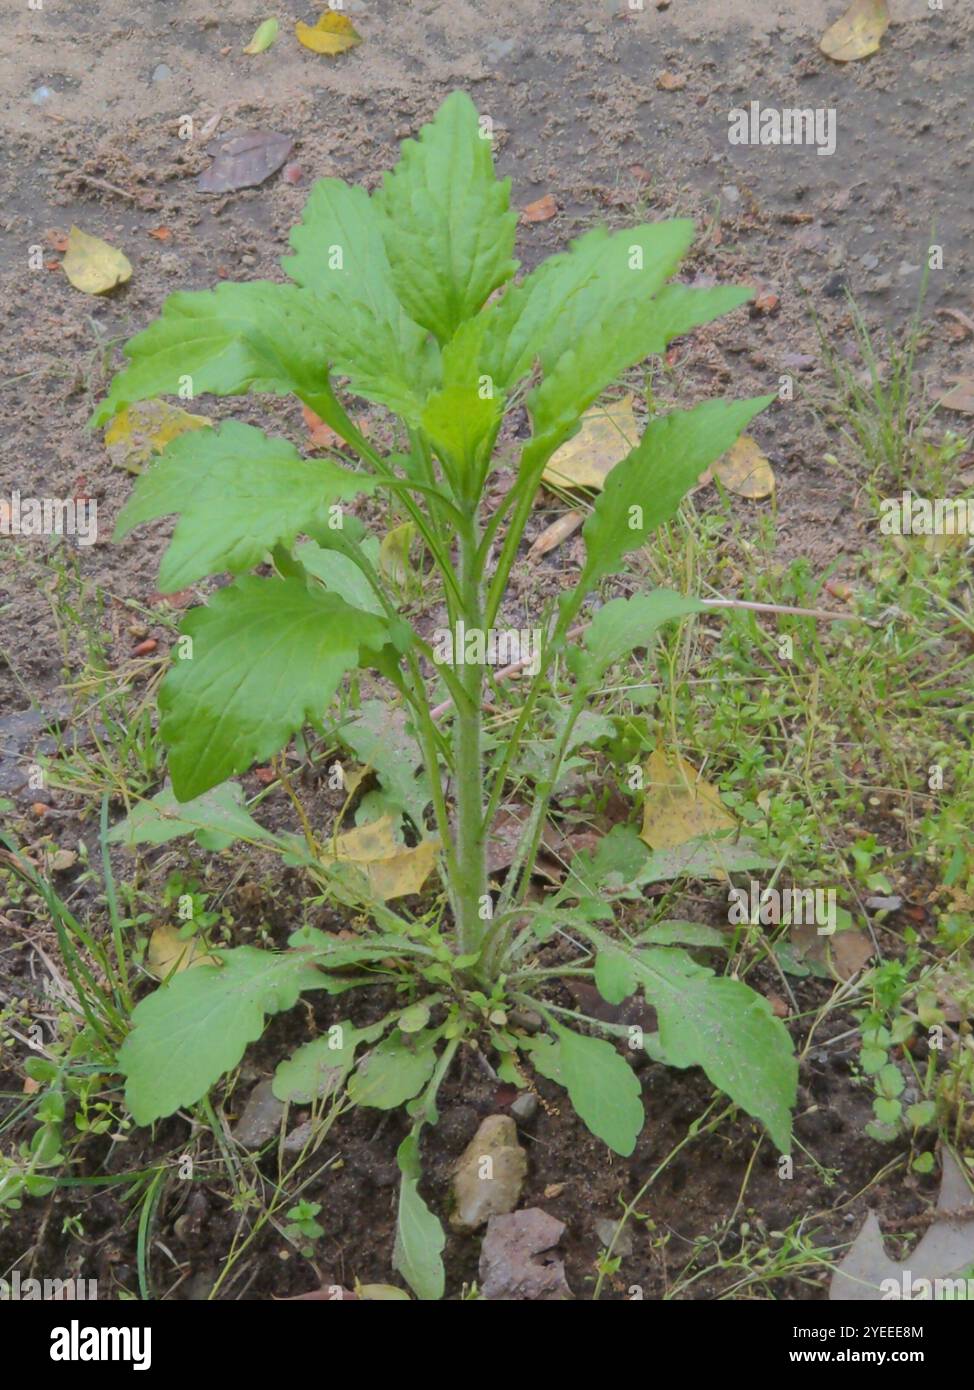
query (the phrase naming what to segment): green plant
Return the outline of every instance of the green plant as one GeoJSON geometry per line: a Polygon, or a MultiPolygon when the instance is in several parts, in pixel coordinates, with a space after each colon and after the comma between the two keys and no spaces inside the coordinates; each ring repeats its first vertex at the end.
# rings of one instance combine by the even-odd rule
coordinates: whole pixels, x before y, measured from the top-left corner
{"type": "MultiPolygon", "coordinates": [[[[586,1126],[619,1154],[631,1154],[645,1119],[637,1074],[602,1032],[675,1067],[698,1065],[787,1152],[797,1071],[787,1031],[760,994],[698,962],[687,948],[719,948],[720,934],[694,924],[666,922],[626,935],[614,930],[612,902],[639,898],[647,848],[623,826],[574,861],[562,889],[540,908],[526,901],[553,791],[577,743],[587,704],[611,667],[651,644],[660,625],[701,610],[700,602],[663,589],[605,603],[578,635],[584,600],[678,510],[683,495],[771,398],[710,402],[652,417],[638,445],[612,470],[583,528],[586,556],[580,578],[551,614],[504,740],[485,740],[486,655],[544,467],[598,396],[628,368],[750,297],[751,290],[667,284],[693,239],[688,220],[589,233],[513,286],[515,216],[493,171],[489,140],[468,97],[455,92],[374,196],[330,178],[316,184],[284,265],[296,284],[224,284],[211,293],[173,294],[157,322],[127,345],[130,365],[116,377],[95,422],[155,394],[295,394],[345,441],[333,459],[304,459],[285,441],[235,422],[178,438],[138,481],[117,533],[168,513],[180,517],[159,574],[163,591],[227,570],[236,578],[187,616],[159,701],[172,785],[110,835],[131,844],[193,833],[211,850],[243,838],[303,862],[335,901],[361,914],[357,940],[302,927],[281,953],[242,947],[217,952],[222,964],[189,969],[140,1002],[119,1058],[134,1119],[143,1124],[199,1100],[262,1031],[267,1016],[294,1005],[302,992],[395,983],[401,998],[384,1018],[363,1028],[345,1018],[278,1067],[275,1094],[301,1103],[345,1088],[352,1104],[407,1109],[413,1126],[397,1152],[402,1178],[395,1265],[421,1298],[443,1294],[442,1229],[420,1195],[420,1129],[437,1118],[436,1094],[460,1046],[489,1047],[503,1079],[524,1085],[529,1067],[562,1085],[586,1126]],[[232,777],[277,754],[306,723],[318,726],[346,674],[371,667],[387,682],[409,722],[383,786],[415,843],[403,848],[438,853],[446,903],[421,914],[391,909],[365,873],[316,833],[301,810],[305,838],[273,836],[252,818],[232,777]],[[440,582],[454,661],[447,661],[402,617],[403,583],[344,503],[372,494],[395,501],[422,547],[422,565],[440,582]],[[532,808],[503,886],[490,882],[485,851],[520,741],[557,681],[567,698],[550,706],[552,738],[535,759],[532,808]],[[640,990],[660,1017],[656,1035],[597,1021],[558,1003],[557,982],[566,975],[589,977],[612,1004],[640,990]],[[523,400],[532,423],[512,489],[489,516],[484,498],[500,428],[523,400]],[[332,388],[335,375],[350,393],[388,408],[401,422],[400,446],[383,456],[349,417],[332,388]],[[543,944],[555,930],[572,932],[580,951],[572,966],[544,966],[543,944]],[[534,1033],[517,1021],[528,1007],[543,1025],[534,1033]],[[273,575],[250,573],[270,556],[273,575]]],[[[349,714],[338,736],[370,764],[379,757],[373,707],[349,714]]]]}

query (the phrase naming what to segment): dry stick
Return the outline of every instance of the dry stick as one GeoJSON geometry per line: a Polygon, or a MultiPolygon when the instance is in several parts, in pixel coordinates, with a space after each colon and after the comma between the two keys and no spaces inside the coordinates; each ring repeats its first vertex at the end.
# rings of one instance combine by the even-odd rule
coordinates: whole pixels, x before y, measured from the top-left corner
{"type": "MultiPolygon", "coordinates": [[[[707,607],[740,609],[765,613],[786,614],[828,620],[853,620],[855,615],[801,607],[728,599],[703,599],[702,603],[707,607]]],[[[509,665],[498,671],[494,679],[499,682],[517,673],[533,662],[534,657],[527,657],[509,665]]],[[[439,718],[453,706],[452,698],[448,698],[430,712],[434,720],[439,718]]],[[[575,640],[584,633],[589,624],[585,623],[571,630],[567,635],[568,640],[575,640]]]]}

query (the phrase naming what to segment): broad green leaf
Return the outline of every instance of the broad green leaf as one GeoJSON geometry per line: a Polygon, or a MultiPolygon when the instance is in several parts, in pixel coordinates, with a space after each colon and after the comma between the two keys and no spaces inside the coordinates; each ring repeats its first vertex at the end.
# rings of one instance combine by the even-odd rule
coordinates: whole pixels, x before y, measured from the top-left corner
{"type": "Polygon", "coordinates": [[[677,267],[692,241],[694,226],[690,220],[673,220],[643,225],[611,234],[604,228],[595,228],[573,242],[569,250],[547,259],[518,285],[511,286],[486,312],[483,357],[484,369],[501,388],[507,389],[529,372],[536,358],[546,373],[586,335],[604,338],[607,323],[625,304],[637,302],[645,308],[677,267]]]}
{"type": "Polygon", "coordinates": [[[356,713],[355,719],[342,725],[337,731],[338,738],[362,763],[374,769],[388,798],[396,807],[408,814],[418,828],[422,828],[425,809],[432,798],[428,778],[421,769],[422,757],[419,745],[405,727],[405,713],[390,711],[387,702],[376,700],[364,701],[356,713]]]}
{"type": "Polygon", "coordinates": [[[305,722],[319,723],[344,674],[361,663],[366,651],[378,651],[394,636],[401,642],[404,637],[375,616],[349,607],[336,594],[309,590],[301,580],[246,577],[214,594],[208,605],[186,615],[181,631],[192,643],[191,654],[175,660],[160,691],[160,734],[170,748],[169,768],[176,797],[186,801],[278,752],[305,722]]]}
{"type": "Polygon", "coordinates": [[[337,969],[355,964],[383,961],[398,956],[429,956],[433,954],[430,947],[404,936],[398,936],[387,933],[375,933],[356,939],[340,938],[312,927],[302,927],[290,935],[287,942],[291,948],[306,950],[310,959],[325,969],[337,969]]]}
{"type": "Polygon", "coordinates": [[[654,300],[640,296],[636,279],[636,297],[605,301],[585,328],[564,351],[527,399],[535,435],[543,438],[570,425],[573,432],[581,415],[592,405],[604,389],[628,369],[652,354],[662,354],[670,341],[748,301],[754,295],[750,287],[721,287],[710,289],[692,289],[678,285],[666,286],[654,300]]]}
{"type": "Polygon", "coordinates": [[[588,592],[602,577],[615,571],[623,555],[643,545],[651,534],[675,514],[683,497],[707,467],[728,449],[748,422],[775,397],[769,396],[737,401],[709,400],[688,411],[674,411],[650,421],[638,446],[611,470],[582,530],[588,556],[578,587],[588,592]]]}
{"type": "Polygon", "coordinates": [[[400,162],[386,178],[373,200],[384,215],[383,232],[396,294],[408,313],[443,344],[450,339],[460,324],[478,311],[492,291],[511,277],[518,265],[512,258],[517,217],[509,208],[509,180],[498,181],[494,174],[490,139],[483,135],[475,106],[465,93],[455,90],[441,106],[433,122],[423,127],[417,140],[403,142],[400,162]]]}
{"type": "MultiPolygon", "coordinates": [[[[308,572],[323,583],[325,588],[337,594],[351,606],[382,617],[384,610],[366,574],[349,553],[340,548],[325,548],[315,541],[301,542],[295,550],[295,556],[308,572]]],[[[360,550],[362,557],[374,572],[378,573],[380,544],[377,538],[369,536],[357,547],[350,541],[349,547],[360,550]]]]}
{"type": "Polygon", "coordinates": [[[355,1104],[382,1109],[394,1109],[416,1096],[431,1077],[436,1062],[435,1039],[425,1034],[406,1036],[397,1029],[371,1052],[359,1065],[348,1084],[348,1096],[355,1104]]]}
{"type": "Polygon", "coordinates": [[[776,862],[760,845],[749,839],[735,837],[736,831],[727,834],[695,838],[675,847],[652,851],[644,861],[634,881],[641,886],[683,878],[712,878],[725,879],[729,873],[761,868],[773,868],[776,862]]]}
{"type": "Polygon", "coordinates": [[[364,190],[335,179],[323,179],[315,183],[300,222],[289,235],[296,254],[281,261],[285,270],[297,283],[314,291],[319,301],[319,324],[333,369],[349,377],[352,391],[387,405],[415,423],[424,398],[436,380],[438,352],[422,327],[410,318],[397,297],[383,237],[383,217],[375,201],[364,190]]]}
{"type": "Polygon", "coordinates": [[[573,674],[586,686],[596,683],[608,667],[637,648],[650,646],[656,630],[663,624],[673,619],[704,610],[704,605],[697,600],[666,589],[658,589],[649,594],[611,600],[598,610],[584,634],[581,647],[569,649],[567,662],[573,674]]]}
{"type": "Polygon", "coordinates": [[[482,397],[476,387],[454,385],[431,396],[422,414],[421,423],[445,469],[449,469],[453,482],[462,496],[469,492],[472,484],[475,491],[484,468],[484,453],[492,444],[504,409],[501,396],[482,397]]]}
{"type": "Polygon", "coordinates": [[[657,945],[661,946],[678,945],[726,949],[728,942],[728,934],[703,924],[673,920],[659,922],[645,929],[636,936],[635,942],[640,945],[657,945]]]}
{"type": "Polygon", "coordinates": [[[179,973],[136,1006],[132,1015],[133,1028],[119,1050],[118,1063],[127,1080],[125,1097],[137,1125],[146,1125],[202,1098],[217,1079],[238,1064],[246,1047],[263,1033],[266,1016],[294,1006],[302,990],[321,988],[323,978],[302,953],[271,953],[248,946],[220,952],[221,966],[202,966],[179,973]]]}
{"type": "Polygon", "coordinates": [[[632,827],[617,824],[600,840],[592,854],[584,851],[575,855],[570,864],[565,889],[572,896],[583,894],[598,895],[600,891],[617,892],[635,881],[647,858],[647,847],[632,827]]]}
{"type": "Polygon", "coordinates": [[[712,1083],[763,1124],[781,1153],[789,1153],[791,1146],[791,1109],[795,1105],[798,1069],[790,1036],[766,999],[739,980],[717,976],[710,970],[697,964],[683,950],[649,947],[626,953],[643,988],[647,1002],[656,1009],[659,1020],[659,1041],[667,1064],[680,1068],[700,1065],[712,1083]]]}
{"type": "Polygon", "coordinates": [[[419,1193],[418,1187],[421,1171],[418,1139],[412,1133],[402,1141],[397,1152],[397,1161],[402,1174],[393,1264],[419,1299],[435,1301],[444,1297],[445,1275],[441,1256],[445,1243],[445,1235],[439,1222],[426,1205],[419,1193]]]}
{"type": "Polygon", "coordinates": [[[600,994],[610,1004],[617,1005],[634,993],[637,987],[636,973],[623,950],[615,952],[601,952],[597,955],[595,965],[595,982],[600,994]]]}
{"type": "Polygon", "coordinates": [[[314,410],[338,430],[328,379],[328,356],[314,297],[292,285],[256,282],[248,284],[224,283],[213,291],[176,293],[167,298],[158,319],[124,346],[132,364],[115,376],[108,395],[94,413],[91,423],[99,426],[131,403],[160,395],[177,395],[186,400],[208,393],[222,396],[246,394],[250,390],[315,399],[314,410]]]}
{"type": "Polygon", "coordinates": [[[244,789],[235,782],[225,782],[191,801],[180,803],[168,786],[150,799],[138,803],[124,820],[112,827],[107,836],[108,841],[132,848],[139,844],[158,845],[192,833],[204,848],[213,851],[223,850],[238,839],[251,842],[263,840],[272,841],[276,838],[255,821],[243,805],[244,789]]]}
{"type": "Polygon", "coordinates": [[[373,480],[324,459],[303,459],[286,439],[272,439],[248,425],[228,420],[220,428],[181,435],[171,442],[160,457],[137,480],[131,497],[119,516],[114,539],[119,540],[138,524],[177,512],[180,517],[159,570],[159,590],[175,592],[205,576],[226,570],[239,574],[262,562],[277,543],[289,547],[298,533],[329,518],[331,506],[373,490],[373,480]]]}
{"type": "Polygon", "coordinates": [[[355,1052],[358,1047],[379,1038],[387,1025],[383,1022],[361,1029],[346,1020],[329,1026],[327,1032],[296,1050],[291,1056],[277,1065],[272,1086],[273,1093],[280,1101],[307,1104],[315,1099],[335,1094],[343,1084],[354,1063],[355,1052]]]}
{"type": "Polygon", "coordinates": [[[531,1055],[540,1072],[566,1088],[573,1107],[589,1130],[616,1152],[624,1156],[631,1154],[644,1122],[640,1083],[632,1068],[608,1041],[583,1035],[556,1025],[556,1041],[538,1040],[529,1045],[531,1055]]]}

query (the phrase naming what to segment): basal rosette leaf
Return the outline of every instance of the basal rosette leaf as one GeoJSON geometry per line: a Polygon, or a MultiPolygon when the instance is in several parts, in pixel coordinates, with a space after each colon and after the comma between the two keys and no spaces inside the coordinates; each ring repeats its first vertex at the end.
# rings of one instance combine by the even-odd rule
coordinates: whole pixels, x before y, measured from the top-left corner
{"type": "Polygon", "coordinates": [[[262,1034],[267,1016],[294,1006],[302,990],[322,988],[326,978],[300,953],[271,953],[248,946],[220,952],[221,966],[204,965],[179,973],[134,1007],[131,1031],[119,1050],[118,1063],[126,1078],[126,1099],[136,1123],[143,1126],[200,1100],[217,1080],[239,1063],[247,1045],[262,1034]]]}
{"type": "Polygon", "coordinates": [[[319,722],[344,674],[390,646],[402,648],[409,642],[409,628],[350,607],[336,594],[308,587],[301,579],[260,579],[251,575],[217,592],[207,605],[188,613],[180,631],[192,641],[184,658],[177,657],[160,691],[161,736],[169,747],[169,768],[176,797],[187,801],[279,751],[304,722],[319,722]]]}
{"type": "Polygon", "coordinates": [[[174,513],[180,516],[159,570],[159,591],[174,592],[205,576],[223,571],[241,573],[258,565],[277,544],[289,546],[298,534],[329,520],[330,507],[374,490],[374,483],[367,475],[354,473],[330,461],[303,458],[285,439],[272,439],[249,425],[227,420],[220,428],[178,436],[137,480],[132,495],[118,518],[115,539],[121,539],[139,524],[174,513]]]}
{"type": "Polygon", "coordinates": [[[509,208],[509,180],[498,181],[494,173],[490,139],[484,137],[475,105],[465,93],[455,90],[442,105],[433,121],[421,129],[418,139],[403,142],[400,163],[388,174],[373,200],[383,216],[383,233],[396,295],[410,316],[445,344],[461,324],[479,310],[493,290],[508,280],[518,266],[513,254],[517,217],[509,208]]]}

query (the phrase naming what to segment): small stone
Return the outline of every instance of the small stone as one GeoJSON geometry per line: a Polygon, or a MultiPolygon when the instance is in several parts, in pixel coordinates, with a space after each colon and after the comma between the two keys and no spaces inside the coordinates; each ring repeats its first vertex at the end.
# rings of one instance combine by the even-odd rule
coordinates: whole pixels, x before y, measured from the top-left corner
{"type": "Polygon", "coordinates": [[[152,82],[161,82],[168,79],[172,76],[172,70],[166,63],[159,63],[153,71],[151,77],[152,82]]]}
{"type": "Polygon", "coordinates": [[[34,89],[31,94],[31,102],[36,105],[43,105],[54,96],[54,92],[46,86],[42,85],[34,89]]]}
{"type": "Polygon", "coordinates": [[[482,1295],[487,1300],[559,1301],[573,1298],[573,1294],[566,1281],[563,1261],[552,1251],[566,1229],[564,1224],[537,1207],[507,1215],[492,1216],[482,1243],[479,1267],[479,1278],[482,1295]]]}
{"type": "Polygon", "coordinates": [[[511,1116],[520,1124],[526,1124],[534,1117],[538,1108],[538,1098],[531,1092],[522,1092],[513,1102],[510,1107],[511,1116]]]}
{"type": "Polygon", "coordinates": [[[232,1130],[233,1138],[245,1148],[252,1149],[259,1148],[278,1131],[285,1106],[273,1095],[271,1077],[257,1084],[250,1094],[244,1109],[232,1130]]]}
{"type": "Polygon", "coordinates": [[[282,176],[287,183],[294,184],[299,184],[303,176],[303,170],[299,163],[292,162],[285,165],[282,176]]]}
{"type": "Polygon", "coordinates": [[[865,270],[869,271],[876,269],[879,264],[879,258],[874,254],[870,253],[860,257],[860,263],[865,270]]]}
{"type": "Polygon", "coordinates": [[[516,40],[512,38],[504,39],[494,37],[488,40],[485,45],[485,52],[488,59],[493,62],[497,62],[510,55],[516,44],[516,40]]]}
{"type": "Polygon", "coordinates": [[[613,1257],[626,1257],[632,1253],[632,1240],[630,1231],[625,1226],[616,1238],[616,1232],[619,1224],[617,1220],[610,1218],[601,1218],[593,1221],[595,1232],[603,1247],[606,1251],[611,1247],[613,1257]]]}
{"type": "Polygon", "coordinates": [[[726,185],[721,188],[721,198],[723,202],[729,205],[734,205],[741,201],[741,196],[739,188],[735,185],[726,185]]]}
{"type": "Polygon", "coordinates": [[[515,1121],[509,1116],[495,1114],[487,1117],[459,1159],[452,1182],[454,1209],[450,1217],[450,1225],[457,1232],[470,1233],[478,1229],[492,1216],[512,1212],[517,1205],[527,1170],[527,1155],[518,1142],[515,1121]]]}
{"type": "Polygon", "coordinates": [[[290,1153],[300,1152],[312,1138],[313,1128],[310,1121],[304,1121],[293,1129],[284,1139],[283,1148],[285,1152],[290,1153]]]}

